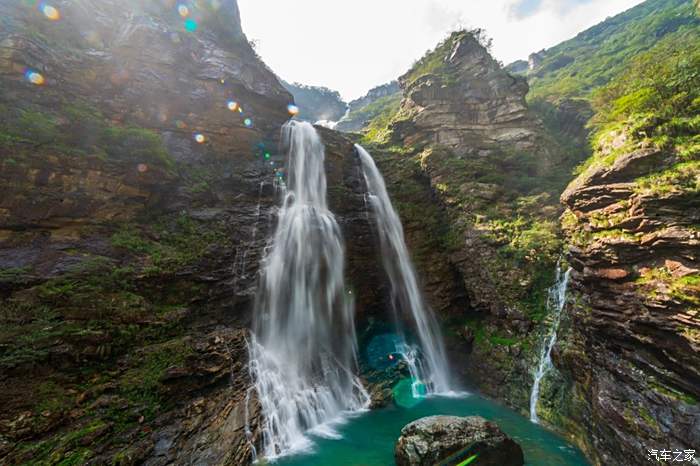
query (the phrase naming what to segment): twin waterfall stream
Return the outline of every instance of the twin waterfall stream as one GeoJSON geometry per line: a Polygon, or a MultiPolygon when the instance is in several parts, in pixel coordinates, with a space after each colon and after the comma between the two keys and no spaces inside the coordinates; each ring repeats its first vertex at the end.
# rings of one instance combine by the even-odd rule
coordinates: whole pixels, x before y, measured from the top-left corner
{"type": "MultiPolygon", "coordinates": [[[[332,438],[337,435],[332,426],[348,414],[368,409],[370,398],[358,376],[357,343],[354,321],[354,302],[344,283],[344,242],[334,215],[329,211],[326,198],[325,149],[315,129],[310,123],[291,121],[283,128],[283,146],[288,154],[288,181],[270,251],[264,259],[261,283],[255,307],[254,331],[249,342],[250,372],[262,411],[262,456],[269,459],[306,449],[311,445],[306,432],[332,438]]],[[[391,204],[382,178],[369,154],[357,145],[382,248],[383,262],[391,282],[392,299],[397,325],[400,313],[407,313],[418,337],[418,345],[410,345],[405,338],[396,352],[403,355],[411,373],[415,396],[449,391],[445,353],[436,320],[425,307],[410,260],[399,218],[391,204]]]]}
{"type": "Polygon", "coordinates": [[[450,390],[447,364],[444,346],[437,322],[432,312],[428,312],[422,296],[405,242],[403,228],[398,215],[392,205],[383,179],[373,159],[365,149],[356,144],[356,149],[361,159],[362,167],[368,190],[367,196],[373,210],[381,247],[383,265],[390,279],[391,287],[392,308],[395,322],[401,321],[401,313],[409,311],[410,324],[418,336],[419,348],[414,347],[407,342],[402,328],[396,329],[403,338],[397,349],[407,363],[413,380],[413,397],[429,394],[445,393],[450,390]]]}
{"type": "MultiPolygon", "coordinates": [[[[358,346],[354,320],[355,312],[354,300],[345,283],[345,248],[340,228],[326,201],[325,148],[314,127],[310,123],[291,121],[283,127],[282,143],[287,155],[287,184],[282,186],[282,199],[276,229],[261,266],[262,272],[260,286],[256,299],[253,329],[248,345],[250,378],[261,409],[261,450],[253,453],[268,460],[309,449],[313,445],[308,433],[327,438],[340,438],[334,427],[354,413],[366,411],[370,404],[370,396],[359,377],[358,346]]],[[[389,197],[383,178],[370,154],[360,146],[355,145],[367,189],[366,199],[381,249],[382,263],[390,284],[390,302],[396,339],[392,353],[399,356],[410,374],[413,398],[452,393],[445,348],[437,320],[424,301],[405,241],[402,225],[389,197]]],[[[545,338],[534,381],[530,404],[531,420],[538,423],[536,411],[541,380],[552,367],[551,354],[565,302],[569,273],[557,270],[557,283],[550,291],[548,306],[555,320],[545,338]]],[[[253,438],[248,424],[245,432],[253,438]]]]}

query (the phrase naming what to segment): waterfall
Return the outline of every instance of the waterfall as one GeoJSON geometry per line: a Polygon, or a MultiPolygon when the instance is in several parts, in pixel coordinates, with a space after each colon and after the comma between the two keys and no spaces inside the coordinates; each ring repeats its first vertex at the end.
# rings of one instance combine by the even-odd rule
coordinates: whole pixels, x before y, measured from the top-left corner
{"type": "Polygon", "coordinates": [[[418,337],[419,348],[417,349],[405,343],[397,350],[404,358],[410,367],[414,381],[414,394],[419,392],[431,394],[449,392],[450,388],[445,349],[436,319],[424,302],[406,244],[402,225],[389,197],[383,178],[370,154],[362,146],[356,145],[356,149],[360,157],[364,176],[367,184],[369,201],[373,211],[379,236],[383,263],[391,284],[392,301],[397,325],[399,320],[399,312],[407,314],[418,337]]]}
{"type": "Polygon", "coordinates": [[[249,343],[250,371],[262,410],[262,455],[268,459],[310,447],[311,442],[305,434],[311,430],[320,436],[336,437],[331,425],[348,412],[364,409],[369,405],[369,397],[355,373],[357,367],[354,319],[354,303],[344,284],[344,246],[339,227],[326,202],[325,149],[315,129],[309,123],[292,121],[283,128],[283,144],[288,154],[288,182],[271,248],[264,260],[260,289],[256,300],[254,330],[249,343]]]}
{"type": "Polygon", "coordinates": [[[562,269],[559,263],[557,267],[555,284],[550,288],[548,293],[547,308],[552,313],[553,321],[546,335],[541,350],[538,366],[534,376],[534,381],[530,399],[530,420],[535,423],[539,423],[539,419],[537,415],[537,405],[539,398],[540,385],[543,378],[549,371],[553,367],[551,357],[552,350],[557,341],[557,335],[563,311],[566,304],[568,284],[571,272],[571,268],[562,273],[562,269]]]}

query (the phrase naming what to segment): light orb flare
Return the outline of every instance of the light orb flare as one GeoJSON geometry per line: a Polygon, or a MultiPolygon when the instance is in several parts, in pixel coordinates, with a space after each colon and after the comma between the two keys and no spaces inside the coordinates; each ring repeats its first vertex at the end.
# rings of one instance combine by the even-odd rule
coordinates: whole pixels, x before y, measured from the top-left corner
{"type": "Polygon", "coordinates": [[[289,113],[291,116],[295,116],[299,114],[301,112],[300,111],[299,107],[293,104],[289,104],[287,107],[288,114],[289,113]]]}
{"type": "Polygon", "coordinates": [[[41,12],[51,21],[58,21],[61,17],[60,13],[57,8],[47,4],[41,3],[40,8],[41,12]]]}
{"type": "Polygon", "coordinates": [[[31,70],[27,70],[25,73],[25,79],[32,84],[39,86],[44,85],[45,83],[45,79],[43,75],[35,71],[31,70]]]}

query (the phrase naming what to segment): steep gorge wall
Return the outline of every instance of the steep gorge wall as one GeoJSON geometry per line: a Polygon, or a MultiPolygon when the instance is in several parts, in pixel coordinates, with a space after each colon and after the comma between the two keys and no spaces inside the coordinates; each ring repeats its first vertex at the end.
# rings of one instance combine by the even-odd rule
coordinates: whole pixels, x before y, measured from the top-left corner
{"type": "MultiPolygon", "coordinates": [[[[0,20],[0,275],[0,463],[19,464],[31,461],[51,463],[167,464],[172,461],[241,464],[251,459],[251,446],[244,432],[247,419],[255,436],[258,413],[254,397],[247,398],[249,383],[245,342],[261,259],[274,223],[285,160],[278,151],[280,128],[289,117],[286,106],[293,100],[274,75],[254,54],[241,30],[236,1],[204,2],[181,15],[174,2],[82,0],[52,2],[61,18],[52,20],[31,2],[5,2],[0,20]]],[[[322,132],[328,151],[329,200],[349,241],[349,268],[357,288],[376,290],[377,269],[359,164],[350,142],[332,132],[322,132]]],[[[360,315],[378,307],[371,291],[358,300],[360,315]]]]}
{"type": "Polygon", "coordinates": [[[644,461],[646,449],[661,445],[670,450],[694,449],[700,440],[700,408],[698,404],[700,377],[699,271],[700,237],[697,230],[699,209],[697,162],[686,162],[673,147],[659,147],[625,129],[612,134],[598,150],[596,162],[567,189],[561,198],[567,207],[563,222],[569,243],[569,259],[573,269],[569,329],[556,354],[555,361],[566,377],[565,387],[551,398],[550,422],[568,427],[586,441],[589,453],[603,464],[637,465],[644,461]],[[614,154],[615,148],[622,149],[611,164],[600,160],[602,154],[614,154]]]}

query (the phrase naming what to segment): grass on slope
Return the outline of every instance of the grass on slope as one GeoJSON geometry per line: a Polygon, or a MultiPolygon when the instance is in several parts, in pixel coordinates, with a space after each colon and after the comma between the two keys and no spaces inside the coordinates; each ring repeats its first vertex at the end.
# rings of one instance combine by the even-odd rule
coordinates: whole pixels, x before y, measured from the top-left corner
{"type": "Polygon", "coordinates": [[[595,162],[611,164],[619,154],[627,152],[637,144],[654,145],[673,152],[686,169],[689,164],[696,164],[700,156],[700,29],[686,31],[681,34],[667,37],[650,50],[637,56],[617,79],[593,93],[593,103],[597,113],[590,122],[595,131],[593,142],[596,147],[605,147],[606,143],[624,133],[629,141],[618,149],[608,153],[604,152],[588,160],[582,168],[586,168],[595,162]]]}
{"type": "Polygon", "coordinates": [[[530,77],[531,89],[529,99],[557,99],[561,97],[581,97],[598,88],[605,85],[623,72],[634,57],[651,48],[662,39],[668,37],[678,37],[689,31],[700,29],[700,19],[692,2],[688,0],[648,0],[640,5],[605,21],[546,51],[542,62],[530,77]]]}

